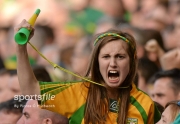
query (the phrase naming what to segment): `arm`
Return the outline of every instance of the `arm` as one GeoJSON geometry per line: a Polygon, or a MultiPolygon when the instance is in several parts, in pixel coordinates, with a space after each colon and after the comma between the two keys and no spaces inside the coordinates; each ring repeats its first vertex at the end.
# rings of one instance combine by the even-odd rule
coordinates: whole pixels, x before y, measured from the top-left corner
{"type": "MultiPolygon", "coordinates": [[[[27,48],[27,44],[23,45],[18,45],[18,43],[16,47],[17,61],[17,71],[19,82],[21,89],[21,90],[24,95],[32,95],[36,94],[39,95],[40,93],[40,89],[37,79],[35,77],[29,62],[28,57],[27,48]]],[[[23,27],[28,28],[30,28],[32,31],[29,39],[33,36],[33,32],[34,32],[32,28],[29,23],[25,20],[24,19],[21,23],[14,28],[14,32],[16,33],[19,29],[23,27]]]]}

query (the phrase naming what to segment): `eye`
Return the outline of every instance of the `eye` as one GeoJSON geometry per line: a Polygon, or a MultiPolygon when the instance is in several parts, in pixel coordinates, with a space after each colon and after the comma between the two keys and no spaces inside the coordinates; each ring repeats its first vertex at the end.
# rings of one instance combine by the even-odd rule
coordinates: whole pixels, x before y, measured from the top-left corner
{"type": "Polygon", "coordinates": [[[25,111],[25,113],[23,113],[26,118],[28,119],[29,117],[29,113],[28,115],[25,111]]]}
{"type": "Polygon", "coordinates": [[[166,121],[164,120],[161,121],[164,123],[166,123],[166,121]]]}
{"type": "Polygon", "coordinates": [[[120,59],[126,58],[122,55],[118,55],[117,57],[120,59]]]}

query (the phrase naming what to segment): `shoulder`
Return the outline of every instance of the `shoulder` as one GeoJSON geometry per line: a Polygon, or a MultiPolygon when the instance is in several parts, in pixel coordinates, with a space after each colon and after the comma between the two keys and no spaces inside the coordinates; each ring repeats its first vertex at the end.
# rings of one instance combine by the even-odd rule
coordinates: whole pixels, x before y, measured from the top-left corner
{"type": "MultiPolygon", "coordinates": [[[[132,89],[130,93],[130,104],[128,112],[128,116],[131,117],[137,118],[140,121],[142,121],[142,123],[149,123],[154,122],[154,118],[156,113],[155,109],[156,111],[155,105],[153,101],[148,95],[148,94],[145,93],[136,87],[134,83],[132,86],[132,89]]],[[[159,117],[159,113],[157,113],[158,115],[159,117]]]]}
{"type": "Polygon", "coordinates": [[[147,115],[153,108],[154,110],[154,104],[153,100],[149,97],[149,95],[139,89],[133,84],[132,87],[132,89],[130,93],[130,104],[135,107],[136,107],[136,109],[140,110],[144,110],[147,115]]]}
{"type": "Polygon", "coordinates": [[[74,81],[58,82],[40,82],[42,81],[39,82],[40,86],[41,94],[48,93],[46,92],[57,95],[58,94],[67,94],[71,95],[69,94],[75,95],[80,92],[82,93],[82,92],[86,94],[88,91],[89,83],[87,82],[78,81],[74,81]]]}
{"type": "Polygon", "coordinates": [[[141,90],[136,87],[135,84],[132,84],[132,89],[130,93],[131,100],[132,99],[134,99],[140,103],[144,103],[144,101],[147,105],[147,103],[151,104],[155,104],[154,103],[148,94],[147,94],[141,90]]]}
{"type": "Polygon", "coordinates": [[[88,87],[89,85],[89,83],[88,82],[78,81],[74,80],[76,81],[65,81],[61,82],[63,81],[59,82],[45,82],[39,81],[39,84],[42,88],[44,86],[49,87],[53,86],[53,87],[57,86],[60,87],[65,86],[74,87],[72,86],[78,87],[82,87],[83,86],[88,87]]]}

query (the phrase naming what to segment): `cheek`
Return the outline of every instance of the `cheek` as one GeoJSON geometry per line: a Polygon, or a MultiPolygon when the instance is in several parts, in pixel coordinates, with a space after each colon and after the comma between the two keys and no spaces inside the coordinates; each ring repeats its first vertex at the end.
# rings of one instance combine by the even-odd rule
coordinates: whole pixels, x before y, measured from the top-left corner
{"type": "Polygon", "coordinates": [[[121,73],[125,73],[124,74],[125,79],[129,73],[129,69],[130,69],[129,65],[126,65],[123,69],[121,73]]]}
{"type": "Polygon", "coordinates": [[[104,73],[106,73],[107,66],[108,66],[107,62],[99,60],[99,69],[102,76],[104,73]]]}
{"type": "Polygon", "coordinates": [[[120,69],[121,67],[122,71],[127,72],[129,72],[130,68],[129,58],[128,60],[127,58],[127,60],[120,64],[120,69]]]}

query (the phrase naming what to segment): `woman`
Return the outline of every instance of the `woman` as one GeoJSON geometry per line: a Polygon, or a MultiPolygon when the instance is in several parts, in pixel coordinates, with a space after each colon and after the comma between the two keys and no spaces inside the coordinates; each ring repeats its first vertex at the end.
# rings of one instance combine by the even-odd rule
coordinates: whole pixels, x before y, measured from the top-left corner
{"type": "Polygon", "coordinates": [[[180,101],[178,100],[176,101],[172,101],[167,103],[164,111],[162,114],[161,118],[157,124],[169,124],[173,122],[174,121],[175,121],[176,117],[178,117],[179,112],[180,114],[180,101]]]}
{"type": "MultiPolygon", "coordinates": [[[[87,70],[86,79],[91,79],[91,83],[87,81],[81,81],[61,83],[51,82],[52,83],[44,82],[39,82],[40,86],[39,87],[38,82],[35,77],[28,62],[27,55],[26,45],[17,45],[18,71],[19,80],[21,87],[23,93],[27,95],[40,94],[40,88],[41,90],[41,94],[45,96],[48,95],[53,96],[53,99],[45,97],[43,97],[42,102],[42,107],[49,110],[57,112],[69,118],[69,122],[73,124],[88,123],[95,124],[106,124],[114,123],[123,124],[129,123],[150,124],[156,123],[159,119],[160,115],[153,102],[150,97],[145,94],[141,91],[137,89],[133,82],[136,72],[137,63],[136,46],[134,39],[131,35],[121,32],[117,30],[110,30],[98,35],[94,42],[94,49],[92,54],[91,61],[87,70]]],[[[23,22],[16,27],[15,28],[16,33],[21,27],[32,28],[24,19],[23,22]]]]}

